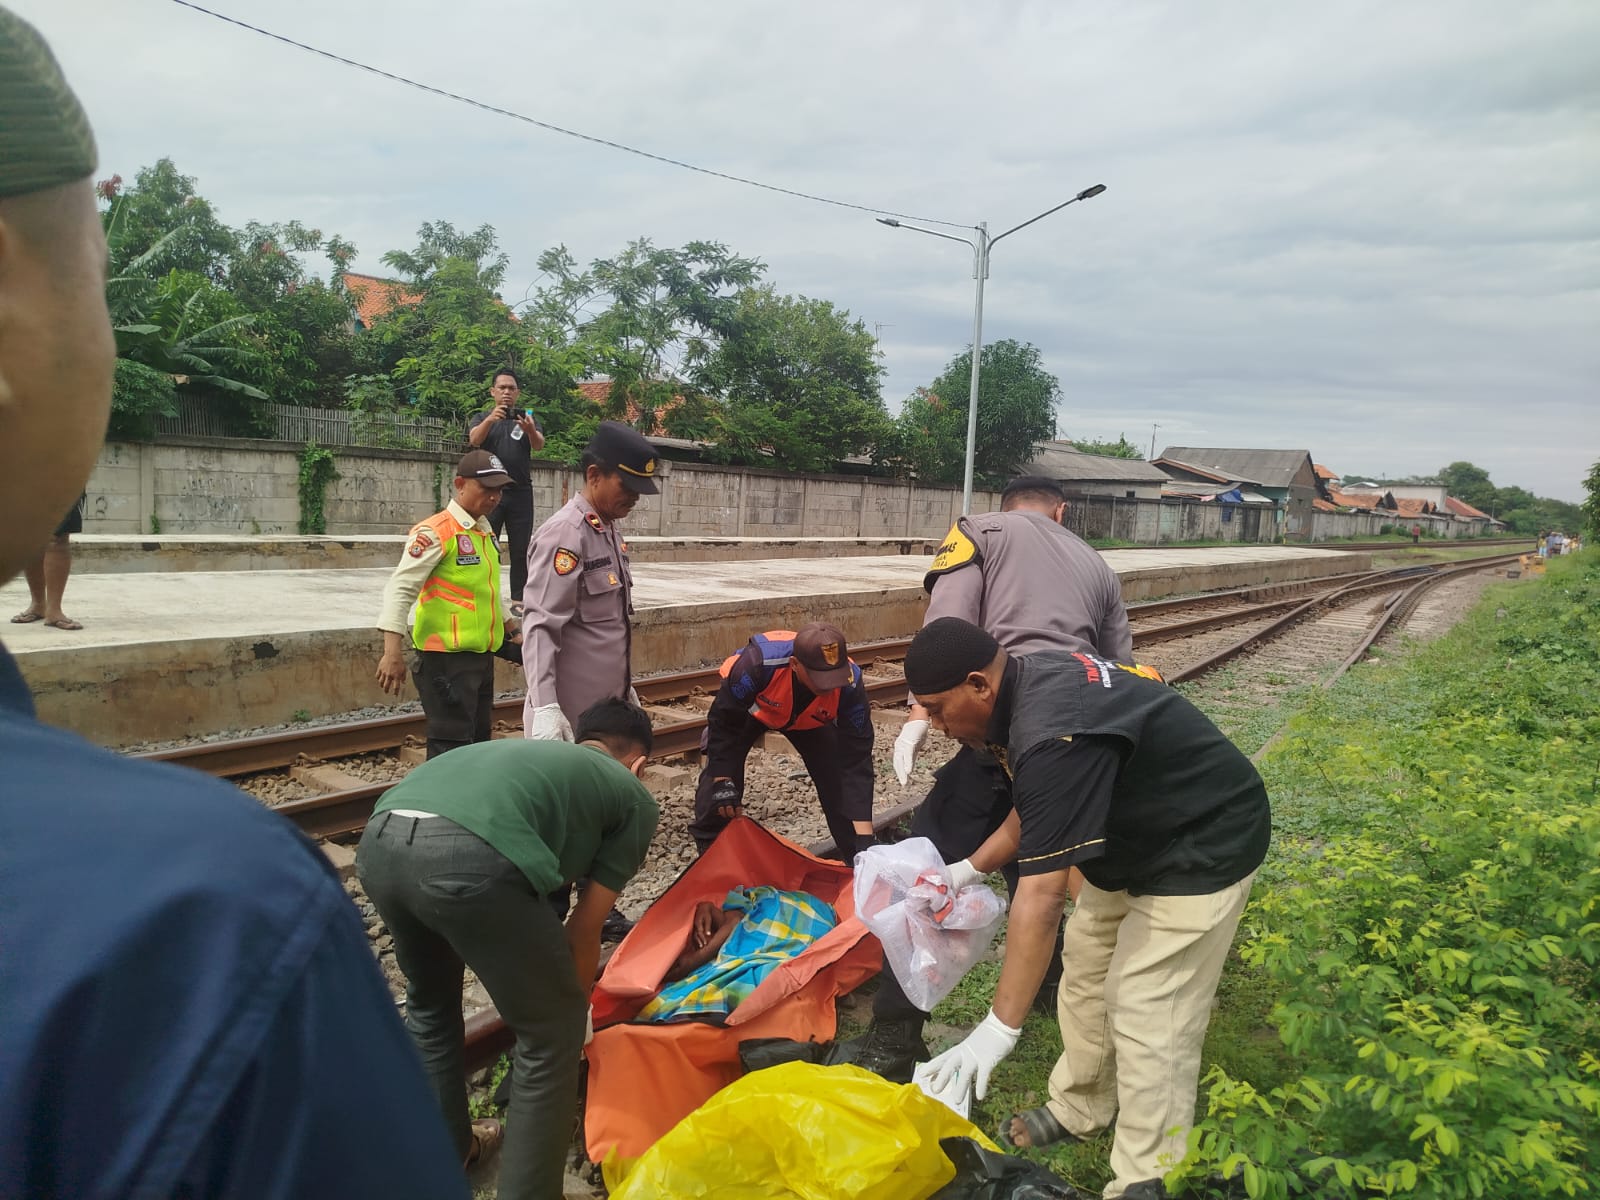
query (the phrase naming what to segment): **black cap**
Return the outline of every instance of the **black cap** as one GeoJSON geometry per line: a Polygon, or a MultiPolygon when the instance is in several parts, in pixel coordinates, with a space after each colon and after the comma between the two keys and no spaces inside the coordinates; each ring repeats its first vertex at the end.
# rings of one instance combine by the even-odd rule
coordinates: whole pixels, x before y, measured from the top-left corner
{"type": "Polygon", "coordinates": [[[632,491],[642,494],[657,494],[656,476],[658,461],[655,449],[645,437],[631,426],[615,421],[602,421],[585,449],[607,466],[621,473],[623,483],[632,491]]]}

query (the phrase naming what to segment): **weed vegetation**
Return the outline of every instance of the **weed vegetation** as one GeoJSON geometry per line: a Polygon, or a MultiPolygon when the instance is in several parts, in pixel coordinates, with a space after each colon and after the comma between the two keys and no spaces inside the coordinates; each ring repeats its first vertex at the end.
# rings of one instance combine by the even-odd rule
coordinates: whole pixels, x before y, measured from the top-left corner
{"type": "MultiPolygon", "coordinates": [[[[1207,1042],[1198,1119],[1185,1163],[1167,1179],[1175,1194],[1202,1197],[1516,1197],[1589,1195],[1600,1165],[1600,698],[1600,554],[1551,562],[1546,578],[1498,587],[1449,635],[1404,657],[1357,669],[1327,692],[1286,681],[1281,707],[1301,710],[1260,764],[1273,799],[1275,837],[1222,983],[1207,1042]]],[[[1053,1018],[1031,1014],[1016,1051],[998,1069],[973,1119],[993,1132],[1012,1112],[1041,1103],[1060,1044],[1053,1018]]],[[[1090,1193],[1107,1179],[1109,1135],[1087,1144],[1024,1152],[1090,1193]]],[[[965,1027],[983,1018],[999,969],[984,962],[936,1009],[934,1020],[965,1027]]],[[[1194,698],[1252,751],[1268,730],[1229,708],[1224,690],[1194,698]]]]}

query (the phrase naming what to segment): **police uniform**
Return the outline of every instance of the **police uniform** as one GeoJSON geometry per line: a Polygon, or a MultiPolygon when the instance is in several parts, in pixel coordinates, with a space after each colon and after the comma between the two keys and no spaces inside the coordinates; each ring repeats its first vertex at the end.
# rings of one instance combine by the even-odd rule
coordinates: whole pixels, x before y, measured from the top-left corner
{"type": "Polygon", "coordinates": [[[756,741],[768,731],[782,732],[800,755],[813,782],[839,857],[851,861],[859,839],[853,823],[871,820],[874,777],[872,759],[874,731],[861,668],[848,658],[843,636],[828,626],[810,625],[807,630],[829,630],[832,640],[816,642],[819,650],[833,645],[832,663],[822,658],[812,672],[848,666],[847,683],[814,693],[799,680],[791,666],[798,634],[783,629],[754,635],[745,649],[723,661],[722,681],[708,714],[704,748],[707,758],[698,784],[691,833],[703,852],[729,822],[715,811],[721,801],[714,795],[719,781],[731,781],[735,796],[742,798],[747,755],[756,741]]]}
{"type": "MultiPolygon", "coordinates": [[[[944,540],[923,583],[931,597],[923,624],[945,617],[958,617],[988,632],[1012,656],[1043,651],[1081,651],[1107,659],[1132,661],[1132,638],[1118,577],[1096,550],[1042,512],[1019,510],[961,517],[944,540]]],[[[946,862],[954,863],[973,854],[1013,811],[1007,782],[989,757],[964,747],[935,772],[934,785],[912,819],[912,834],[930,838],[946,862]]],[[[907,999],[891,972],[885,971],[874,1004],[874,1021],[918,1020],[924,1015],[907,999]]],[[[1001,871],[1014,895],[1018,876],[1014,863],[1001,871]]]]}
{"type": "Polygon", "coordinates": [[[455,747],[491,738],[495,650],[499,650],[505,635],[505,615],[500,607],[500,564],[496,537],[486,518],[473,518],[452,499],[445,509],[411,528],[401,559],[386,586],[377,628],[403,635],[413,606],[411,671],[427,718],[427,753],[430,758],[455,747]]]}
{"type": "MultiPolygon", "coordinates": [[[[539,527],[530,545],[524,603],[522,660],[526,677],[525,726],[531,733],[534,713],[538,708],[556,703],[571,726],[593,703],[610,698],[627,698],[631,682],[631,576],[625,540],[614,524],[601,517],[581,491],[539,527]]],[[[656,494],[656,451],[640,433],[616,422],[603,422],[588,448],[618,472],[627,488],[640,494],[656,494]]]]}

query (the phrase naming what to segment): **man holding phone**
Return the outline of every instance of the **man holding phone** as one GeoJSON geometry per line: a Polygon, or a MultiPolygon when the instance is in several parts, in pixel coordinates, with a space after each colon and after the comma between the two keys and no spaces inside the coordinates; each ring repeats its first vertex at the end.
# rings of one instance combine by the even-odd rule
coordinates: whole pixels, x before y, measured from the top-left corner
{"type": "Polygon", "coordinates": [[[472,418],[468,428],[468,440],[472,447],[486,449],[499,458],[511,480],[502,493],[501,500],[487,518],[497,538],[504,532],[507,539],[510,564],[510,612],[520,618],[527,573],[527,553],[534,525],[531,480],[531,455],[544,447],[545,438],[531,410],[522,406],[520,379],[511,368],[497,369],[491,379],[491,409],[472,418]]]}

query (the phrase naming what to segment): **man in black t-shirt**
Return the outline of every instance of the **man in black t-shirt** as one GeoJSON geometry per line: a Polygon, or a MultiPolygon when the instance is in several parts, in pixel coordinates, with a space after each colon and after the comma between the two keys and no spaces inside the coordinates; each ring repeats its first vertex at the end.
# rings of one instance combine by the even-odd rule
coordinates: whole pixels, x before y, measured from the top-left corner
{"type": "Polygon", "coordinates": [[[511,480],[495,509],[487,516],[497,538],[505,532],[510,563],[511,614],[520,618],[527,573],[528,548],[534,526],[531,481],[531,456],[544,447],[544,435],[530,409],[522,408],[520,380],[515,372],[505,367],[495,372],[491,382],[492,408],[471,418],[468,428],[468,440],[473,447],[486,449],[499,458],[511,480]]]}
{"type": "Polygon", "coordinates": [[[1055,651],[1012,657],[991,636],[962,619],[941,618],[923,627],[905,657],[905,679],[936,729],[995,756],[1009,778],[1013,813],[968,861],[966,881],[1015,860],[1021,876],[1008,922],[1004,963],[990,1014],[964,1041],[931,1062],[929,1085],[952,1099],[985,1092],[991,1071],[1011,1050],[1050,959],[1074,865],[1085,879],[1065,931],[1058,1009],[1064,1051],[1050,1077],[1048,1104],[1016,1114],[1001,1133],[1017,1147],[1088,1138],[1117,1121],[1106,1196],[1164,1197],[1161,1176],[1183,1157],[1195,1105],[1202,1045],[1221,970],[1271,832],[1266,788],[1252,765],[1202,713],[1149,669],[1084,653],[1055,651]]]}

